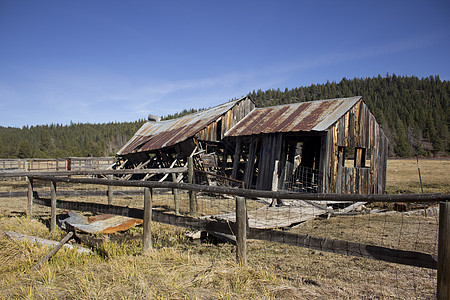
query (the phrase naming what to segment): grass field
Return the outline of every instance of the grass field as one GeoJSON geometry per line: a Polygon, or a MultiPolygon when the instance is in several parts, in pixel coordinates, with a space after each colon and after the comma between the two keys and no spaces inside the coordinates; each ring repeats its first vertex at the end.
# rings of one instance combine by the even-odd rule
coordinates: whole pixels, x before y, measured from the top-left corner
{"type": "MultiPolygon", "coordinates": [[[[62,250],[37,272],[29,271],[49,250],[42,247],[8,240],[3,232],[9,230],[56,240],[61,239],[64,234],[61,230],[50,234],[47,227],[49,209],[35,206],[36,219],[29,221],[24,214],[26,207],[26,198],[0,198],[0,299],[51,299],[55,298],[82,299],[317,299],[434,299],[436,274],[435,270],[405,266],[369,259],[345,256],[275,243],[252,240],[248,241],[248,265],[242,268],[235,263],[235,247],[229,244],[205,242],[196,244],[185,237],[185,229],[156,223],[152,224],[154,250],[145,255],[141,255],[142,245],[141,241],[142,227],[136,227],[123,234],[111,235],[102,245],[95,247],[94,255],[80,255],[73,251],[62,250]],[[114,242],[117,238],[123,242],[114,242]]],[[[422,252],[436,254],[437,213],[388,213],[381,214],[368,214],[312,220],[290,230],[294,232],[422,252]]],[[[388,160],[387,189],[388,193],[416,193],[420,191],[416,160],[388,160]]],[[[450,193],[450,160],[421,160],[420,165],[424,191],[450,193]]],[[[0,191],[25,190],[25,182],[0,182],[0,191]]],[[[119,205],[142,206],[141,197],[119,197],[114,201],[119,205]]],[[[95,200],[105,203],[106,199],[85,199],[90,202],[95,200]]]]}

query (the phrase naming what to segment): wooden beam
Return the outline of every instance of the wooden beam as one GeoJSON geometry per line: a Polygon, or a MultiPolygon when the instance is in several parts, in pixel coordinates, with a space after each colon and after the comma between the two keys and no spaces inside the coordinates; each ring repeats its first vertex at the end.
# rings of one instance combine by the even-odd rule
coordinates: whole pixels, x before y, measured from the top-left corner
{"type": "Polygon", "coordinates": [[[334,239],[315,237],[308,235],[296,234],[288,232],[250,228],[248,234],[248,238],[254,239],[265,240],[313,249],[323,251],[352,256],[370,258],[395,263],[433,269],[437,269],[437,260],[435,256],[424,253],[412,251],[407,251],[388,248],[334,239]]]}
{"type": "Polygon", "coordinates": [[[241,140],[238,136],[236,139],[235,152],[234,151],[233,165],[232,176],[230,176],[234,179],[237,179],[237,175],[239,167],[240,158],[241,148],[241,140]]]}
{"type": "Polygon", "coordinates": [[[56,210],[57,206],[56,189],[56,183],[55,181],[51,181],[50,183],[51,193],[51,216],[50,227],[50,231],[55,231],[56,229],[56,210]]]}
{"type": "Polygon", "coordinates": [[[144,208],[143,229],[143,251],[144,253],[149,251],[152,247],[152,236],[151,232],[152,212],[152,189],[148,188],[144,188],[144,208]]]}
{"type": "MultiPolygon", "coordinates": [[[[193,184],[194,178],[194,161],[192,156],[188,157],[188,180],[189,184],[193,184]]],[[[193,190],[189,190],[188,192],[189,196],[189,200],[190,214],[193,216],[197,215],[196,214],[196,204],[194,192],[193,190]]]]}
{"type": "Polygon", "coordinates": [[[58,252],[61,247],[73,236],[74,232],[72,231],[70,231],[52,250],[40,261],[32,268],[32,271],[36,271],[40,269],[41,265],[47,261],[58,252]]]}
{"type": "Polygon", "coordinates": [[[28,217],[30,220],[33,218],[33,179],[26,177],[27,178],[28,190],[27,194],[28,200],[28,207],[27,211],[28,217]]]}
{"type": "MultiPolygon", "coordinates": [[[[179,204],[178,193],[178,189],[174,188],[172,188],[173,198],[174,196],[174,201],[175,213],[178,214],[179,214],[179,204]]],[[[177,181],[177,179],[175,173],[172,173],[172,181],[176,183],[177,181]]]]}
{"type": "Polygon", "coordinates": [[[240,266],[245,266],[247,263],[247,220],[248,220],[247,216],[246,199],[242,197],[236,197],[236,223],[237,227],[236,234],[236,247],[237,245],[236,257],[237,261],[240,266]]]}
{"type": "Polygon", "coordinates": [[[260,190],[240,189],[216,186],[212,186],[184,183],[162,182],[123,181],[102,179],[82,178],[57,177],[51,176],[30,176],[31,178],[36,179],[50,181],[105,185],[142,187],[159,188],[172,188],[183,189],[198,192],[225,194],[250,198],[270,198],[285,199],[304,200],[327,201],[346,201],[383,202],[435,202],[449,200],[450,194],[433,193],[427,194],[340,194],[318,193],[303,193],[284,191],[276,191],[278,192],[260,190]]]}
{"type": "MultiPolygon", "coordinates": [[[[112,185],[108,185],[107,193],[108,201],[108,205],[112,205],[113,203],[113,187],[112,185]]],[[[108,175],[108,179],[111,180],[113,180],[113,175],[108,175]]]]}

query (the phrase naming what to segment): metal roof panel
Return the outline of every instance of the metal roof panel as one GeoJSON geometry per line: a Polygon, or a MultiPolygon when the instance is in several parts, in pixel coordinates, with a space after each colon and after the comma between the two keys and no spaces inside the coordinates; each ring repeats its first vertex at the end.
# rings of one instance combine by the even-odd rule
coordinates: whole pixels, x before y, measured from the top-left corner
{"type": "Polygon", "coordinates": [[[350,98],[344,98],[306,102],[262,108],[256,108],[239,122],[224,135],[227,136],[240,136],[253,135],[263,133],[310,131],[324,131],[334,124],[337,120],[355,105],[362,97],[352,97],[350,98]]]}
{"type": "Polygon", "coordinates": [[[219,105],[209,109],[184,116],[179,118],[157,122],[146,122],[126,144],[119,150],[118,155],[123,155],[135,152],[156,150],[165,147],[172,146],[189,138],[192,137],[211,123],[215,121],[229,110],[240,101],[245,99],[247,97],[242,97],[242,98],[219,105]]]}

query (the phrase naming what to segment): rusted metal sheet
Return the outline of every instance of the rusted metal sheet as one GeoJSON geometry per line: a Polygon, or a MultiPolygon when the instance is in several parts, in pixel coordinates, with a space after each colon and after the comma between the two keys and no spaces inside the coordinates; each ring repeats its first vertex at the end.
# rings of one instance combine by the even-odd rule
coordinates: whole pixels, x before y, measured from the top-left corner
{"type": "Polygon", "coordinates": [[[68,213],[69,217],[68,218],[61,220],[61,226],[66,228],[67,224],[81,231],[89,233],[112,233],[120,231],[125,231],[136,225],[141,224],[143,221],[140,219],[131,218],[123,216],[104,214],[88,217],[87,218],[84,216],[72,211],[68,213]]]}
{"type": "MultiPolygon", "coordinates": [[[[149,122],[145,123],[118,153],[118,155],[123,155],[131,153],[155,150],[174,145],[193,137],[200,132],[213,123],[217,121],[231,109],[245,100],[252,102],[248,98],[244,97],[206,110],[191,114],[175,119],[158,122],[149,122]]],[[[214,125],[210,128],[216,128],[214,125]]]]}
{"type": "Polygon", "coordinates": [[[338,99],[314,101],[263,108],[259,108],[255,109],[230,130],[226,134],[226,136],[245,136],[265,133],[311,131],[323,131],[328,129],[357,103],[362,97],[352,97],[350,98],[342,98],[338,99]]]}

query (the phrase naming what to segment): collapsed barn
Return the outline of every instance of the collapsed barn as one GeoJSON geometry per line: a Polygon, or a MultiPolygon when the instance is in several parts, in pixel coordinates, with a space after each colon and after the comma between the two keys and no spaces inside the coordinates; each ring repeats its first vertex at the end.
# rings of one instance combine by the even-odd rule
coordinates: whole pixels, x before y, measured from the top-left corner
{"type": "Polygon", "coordinates": [[[162,121],[150,118],[118,153],[120,168],[145,168],[178,167],[186,164],[188,157],[193,156],[196,169],[204,170],[244,182],[245,188],[264,190],[289,190],[298,192],[379,194],[385,191],[388,140],[361,97],[344,98],[306,102],[261,108],[257,108],[250,98],[244,97],[209,109],[175,119],[162,121]]]}

